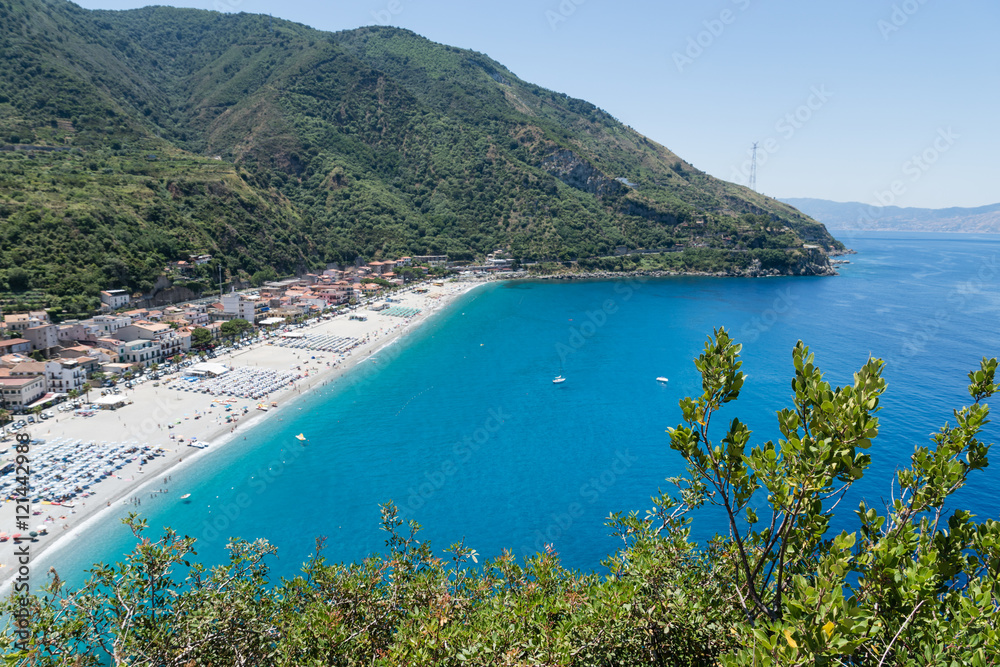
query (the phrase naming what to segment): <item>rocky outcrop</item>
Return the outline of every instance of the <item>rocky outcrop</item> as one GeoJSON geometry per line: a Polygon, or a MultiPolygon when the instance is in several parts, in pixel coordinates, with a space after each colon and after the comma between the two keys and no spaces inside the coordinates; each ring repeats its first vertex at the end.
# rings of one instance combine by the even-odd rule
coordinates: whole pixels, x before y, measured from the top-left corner
{"type": "Polygon", "coordinates": [[[676,215],[658,210],[641,200],[623,197],[636,187],[623,178],[611,178],[568,149],[562,149],[551,154],[543,160],[542,167],[549,173],[571,187],[604,198],[612,197],[618,199],[614,206],[615,210],[620,214],[642,218],[658,224],[676,225],[679,221],[676,215]]]}
{"type": "Polygon", "coordinates": [[[658,223],[672,225],[679,223],[677,216],[654,209],[642,201],[637,201],[633,199],[624,199],[617,210],[624,215],[635,216],[658,223]]]}
{"type": "Polygon", "coordinates": [[[839,275],[835,269],[828,260],[824,261],[811,258],[805,258],[800,262],[793,265],[784,271],[775,268],[765,269],[759,260],[753,259],[747,268],[735,268],[723,273],[716,273],[711,275],[721,275],[737,277],[765,277],[788,276],[830,276],[839,275]]]}
{"type": "Polygon", "coordinates": [[[568,149],[562,149],[551,154],[543,160],[542,165],[543,169],[571,187],[600,197],[622,195],[628,191],[628,187],[622,183],[606,175],[568,149]]]}
{"type": "Polygon", "coordinates": [[[186,287],[172,287],[159,291],[154,295],[145,299],[146,307],[167,305],[197,299],[201,295],[186,287]]]}

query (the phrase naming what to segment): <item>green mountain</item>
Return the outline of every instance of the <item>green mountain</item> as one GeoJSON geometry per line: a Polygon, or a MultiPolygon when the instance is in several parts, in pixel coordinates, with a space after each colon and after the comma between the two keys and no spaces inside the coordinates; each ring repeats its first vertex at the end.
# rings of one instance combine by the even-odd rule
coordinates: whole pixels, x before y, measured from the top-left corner
{"type": "MultiPolygon", "coordinates": [[[[331,34],[269,17],[158,7],[126,11],[88,11],[61,0],[0,0],[0,142],[7,142],[0,157],[0,290],[40,289],[78,300],[105,286],[149,289],[167,262],[195,253],[213,253],[226,275],[245,278],[258,271],[292,272],[339,262],[403,255],[442,254],[469,261],[502,247],[523,261],[595,259],[642,249],[677,249],[663,265],[686,269],[713,262],[742,267],[754,262],[785,272],[825,271],[827,259],[802,245],[842,248],[823,226],[785,204],[712,177],[588,103],[529,84],[483,54],[433,43],[406,30],[373,27],[331,34]]],[[[215,264],[204,267],[206,282],[219,270],[215,264]]]]}

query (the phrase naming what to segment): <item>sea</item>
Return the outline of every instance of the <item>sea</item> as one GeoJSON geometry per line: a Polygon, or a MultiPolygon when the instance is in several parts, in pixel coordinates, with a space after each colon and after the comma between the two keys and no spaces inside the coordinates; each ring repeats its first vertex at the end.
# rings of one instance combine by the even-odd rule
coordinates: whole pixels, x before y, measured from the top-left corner
{"type": "MultiPolygon", "coordinates": [[[[871,448],[872,467],[838,509],[833,530],[853,530],[859,500],[879,508],[893,496],[895,472],[969,401],[967,373],[984,357],[1000,356],[1000,236],[833,232],[856,252],[835,276],[752,279],[707,277],[565,281],[519,281],[488,284],[462,297],[396,344],[387,347],[337,381],[314,391],[170,478],[169,493],[144,498],[139,511],[149,524],[147,535],[156,538],[165,526],[197,538],[197,557],[207,564],[224,563],[230,538],[266,539],[279,549],[271,564],[273,578],[296,576],[323,537],[323,553],[329,562],[356,561],[386,549],[379,506],[392,501],[437,554],[460,542],[490,559],[509,549],[521,558],[551,546],[567,567],[603,573],[602,561],[622,545],[605,523],[612,512],[646,514],[652,497],[673,487],[665,479],[686,473],[681,457],[670,448],[667,429],[680,423],[679,401],[702,391],[693,361],[715,329],[723,326],[742,346],[743,371],[749,376],[739,399],[715,416],[714,437],[720,440],[729,421],[737,416],[753,429],[752,444],[778,438],[775,412],[791,405],[792,348],[804,340],[830,383],[843,386],[870,357],[884,358],[888,389],[881,403],[881,432],[871,448]]],[[[81,584],[93,562],[120,562],[137,542],[121,521],[130,505],[88,527],[87,534],[43,559],[73,584],[81,584]]],[[[998,518],[999,465],[976,474],[952,501],[982,518],[998,518]]],[[[692,538],[701,541],[728,529],[720,510],[709,507],[693,515],[692,538]]],[[[991,423],[982,438],[994,442],[999,430],[991,423]]]]}

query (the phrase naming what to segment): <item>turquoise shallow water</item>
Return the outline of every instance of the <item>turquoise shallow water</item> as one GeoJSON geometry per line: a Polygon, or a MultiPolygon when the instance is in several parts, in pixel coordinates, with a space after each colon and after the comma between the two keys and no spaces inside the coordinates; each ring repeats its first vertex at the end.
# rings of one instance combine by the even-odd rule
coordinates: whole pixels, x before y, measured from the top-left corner
{"type": "MultiPolygon", "coordinates": [[[[676,278],[645,281],[525,282],[492,285],[476,290],[398,345],[382,352],[378,363],[363,363],[347,378],[326,387],[248,433],[247,438],[207,456],[195,467],[173,475],[169,497],[144,501],[141,509],[156,531],[166,525],[199,538],[199,555],[208,562],[221,561],[228,536],[265,537],[280,547],[275,573],[292,577],[313,548],[315,536],[327,535],[327,558],[354,561],[383,547],[378,504],[393,499],[439,550],[461,539],[488,557],[508,546],[521,556],[552,542],[568,566],[593,570],[617,546],[602,522],[612,510],[645,510],[665,478],[682,472],[663,430],[679,421],[678,399],[701,388],[692,361],[715,326],[727,326],[744,345],[744,371],[751,375],[740,401],[720,415],[719,427],[737,414],[755,430],[754,442],[776,436],[774,412],[790,403],[791,349],[800,338],[810,345],[830,381],[843,385],[870,354],[888,359],[889,392],[883,403],[883,432],[872,451],[875,463],[838,522],[848,528],[857,498],[887,499],[892,472],[967,399],[965,375],[983,355],[997,356],[1000,303],[996,266],[1000,237],[868,234],[846,239],[859,252],[839,277],[761,279],[676,278]],[[304,448],[292,437],[301,431],[310,439],[304,448]],[[560,386],[550,382],[560,371],[569,379],[560,386]],[[190,492],[191,504],[178,503],[177,496],[190,492]]],[[[63,577],[78,582],[87,563],[118,560],[135,542],[115,517],[51,558],[63,577]]],[[[994,494],[1000,475],[995,465],[960,494],[959,501],[982,516],[998,517],[994,494]]],[[[708,510],[699,516],[695,534],[702,539],[723,528],[720,516],[708,510]]]]}

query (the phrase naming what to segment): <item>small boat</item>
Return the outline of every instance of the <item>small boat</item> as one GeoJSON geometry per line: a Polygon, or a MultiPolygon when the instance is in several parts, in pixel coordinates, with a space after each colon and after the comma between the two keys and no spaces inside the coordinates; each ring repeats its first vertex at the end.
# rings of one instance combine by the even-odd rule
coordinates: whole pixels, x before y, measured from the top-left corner
{"type": "Polygon", "coordinates": [[[664,383],[665,383],[669,382],[668,378],[663,376],[661,376],[656,378],[657,382],[664,383]]]}
{"type": "Polygon", "coordinates": [[[306,438],[303,433],[301,433],[297,435],[294,437],[301,441],[305,441],[307,439],[306,438]]]}
{"type": "Polygon", "coordinates": [[[182,500],[188,500],[191,496],[190,492],[180,496],[181,501],[182,500]]]}
{"type": "Polygon", "coordinates": [[[554,378],[552,382],[555,384],[559,384],[565,382],[566,378],[561,375],[559,375],[554,378]]]}

